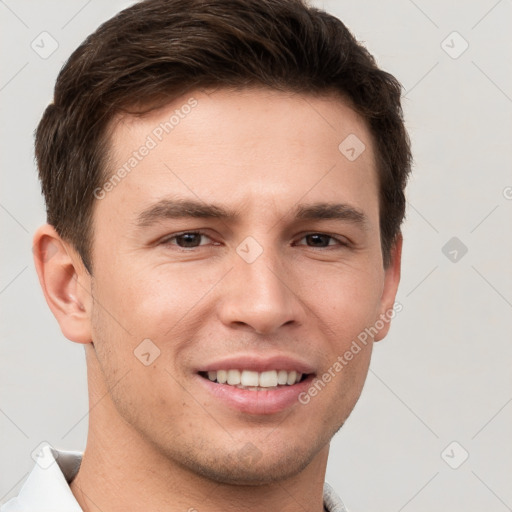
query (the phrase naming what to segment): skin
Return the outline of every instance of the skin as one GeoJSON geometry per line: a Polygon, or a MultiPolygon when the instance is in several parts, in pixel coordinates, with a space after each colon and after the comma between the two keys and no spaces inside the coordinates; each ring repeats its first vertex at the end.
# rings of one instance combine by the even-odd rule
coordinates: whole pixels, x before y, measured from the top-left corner
{"type": "MultiPolygon", "coordinates": [[[[112,125],[110,174],[123,165],[154,129],[193,96],[198,103],[126,177],[94,205],[93,276],[87,273],[76,251],[48,225],[41,226],[34,238],[36,268],[47,300],[66,338],[85,345],[90,403],[88,442],[80,470],[70,488],[84,511],[194,510],[213,511],[322,511],[322,492],[330,441],[348,417],[361,393],[371,356],[372,343],[368,343],[306,406],[298,402],[276,414],[248,414],[226,406],[205,389],[196,369],[234,353],[261,356],[285,354],[308,362],[320,378],[363,330],[392,308],[399,281],[401,239],[394,245],[391,264],[384,269],[380,243],[377,175],[372,140],[364,121],[338,96],[317,97],[258,89],[233,92],[220,89],[208,95],[196,90],[145,117],[119,116],[112,125]],[[239,213],[238,219],[162,218],[142,228],[136,224],[139,214],[162,199],[182,198],[220,205],[239,213]],[[295,219],[292,215],[297,204],[342,203],[364,214],[365,225],[345,219],[295,219]],[[337,147],[350,134],[356,134],[367,148],[355,161],[349,161],[337,147]],[[149,366],[143,365],[133,352],[144,339],[150,339],[161,353],[149,366]],[[235,250],[250,235],[264,251],[250,264],[235,250]],[[205,234],[184,250],[173,234],[199,229],[205,234]],[[332,235],[336,238],[305,236],[317,233],[332,235]]],[[[390,326],[387,322],[374,341],[382,340],[390,326]]]]}

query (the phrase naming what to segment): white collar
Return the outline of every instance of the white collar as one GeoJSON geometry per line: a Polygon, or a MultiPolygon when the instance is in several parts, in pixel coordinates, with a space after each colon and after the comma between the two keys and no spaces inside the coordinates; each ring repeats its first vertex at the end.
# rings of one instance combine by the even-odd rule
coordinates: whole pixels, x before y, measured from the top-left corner
{"type": "Polygon", "coordinates": [[[69,484],[76,475],[80,466],[83,453],[75,451],[64,451],[56,450],[49,445],[44,445],[40,451],[35,465],[17,496],[0,507],[0,512],[24,512],[28,511],[39,512],[83,512],[70,489],[69,484]]]}

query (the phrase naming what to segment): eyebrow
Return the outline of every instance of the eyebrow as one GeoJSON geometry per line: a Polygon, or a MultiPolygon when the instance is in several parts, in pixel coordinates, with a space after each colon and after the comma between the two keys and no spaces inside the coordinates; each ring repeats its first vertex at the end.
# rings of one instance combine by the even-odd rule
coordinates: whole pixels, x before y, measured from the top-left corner
{"type": "Polygon", "coordinates": [[[347,221],[353,223],[362,227],[366,227],[368,220],[366,215],[360,210],[349,205],[341,203],[316,203],[308,205],[299,205],[296,209],[295,216],[297,219],[318,220],[327,219],[347,221]]]}
{"type": "MultiPolygon", "coordinates": [[[[144,210],[138,216],[136,224],[140,227],[147,227],[160,221],[168,219],[193,218],[199,218],[229,220],[236,220],[240,218],[240,213],[235,210],[230,210],[220,205],[204,203],[200,201],[185,199],[163,199],[144,210]]],[[[310,204],[302,204],[295,207],[293,214],[295,219],[306,220],[339,220],[355,224],[362,228],[367,228],[368,218],[361,210],[343,203],[333,203],[319,202],[310,204]]]]}
{"type": "Polygon", "coordinates": [[[137,221],[137,225],[141,227],[146,227],[159,221],[167,219],[174,219],[191,217],[196,218],[234,219],[238,217],[238,213],[231,211],[221,206],[203,203],[199,201],[180,199],[163,199],[141,212],[138,217],[137,221]]]}

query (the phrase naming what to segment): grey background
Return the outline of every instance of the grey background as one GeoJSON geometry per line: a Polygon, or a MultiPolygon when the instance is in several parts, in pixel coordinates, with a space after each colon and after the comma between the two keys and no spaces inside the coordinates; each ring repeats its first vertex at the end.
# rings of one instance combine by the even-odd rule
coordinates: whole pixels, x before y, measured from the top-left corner
{"type": "MultiPolygon", "coordinates": [[[[404,228],[403,278],[397,300],[403,304],[387,339],[377,344],[365,390],[351,417],[333,442],[326,476],[352,512],[375,511],[383,512],[447,510],[463,512],[512,510],[512,447],[510,436],[512,421],[511,323],[512,293],[512,194],[511,151],[512,117],[511,1],[377,0],[313,2],[341,18],[375,56],[382,67],[396,75],[405,87],[404,109],[415,155],[414,175],[408,188],[408,216],[404,228]]],[[[0,77],[1,141],[0,225],[2,242],[0,275],[1,339],[0,374],[0,504],[16,494],[34,464],[31,453],[43,440],[61,449],[84,450],[87,435],[88,405],[83,347],[65,340],[45,303],[32,262],[31,234],[46,219],[33,159],[33,131],[48,101],[59,69],[74,48],[103,21],[132,2],[89,0],[48,1],[0,0],[1,73],[0,77]],[[46,30],[58,43],[56,51],[44,59],[31,47],[32,40],[49,51],[53,42],[41,33],[46,30]]]]}

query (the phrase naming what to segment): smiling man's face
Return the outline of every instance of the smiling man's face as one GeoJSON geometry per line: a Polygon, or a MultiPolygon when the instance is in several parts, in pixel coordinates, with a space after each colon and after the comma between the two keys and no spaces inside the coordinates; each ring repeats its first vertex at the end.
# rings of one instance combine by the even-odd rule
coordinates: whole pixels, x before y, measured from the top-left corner
{"type": "MultiPolygon", "coordinates": [[[[361,117],[334,96],[316,97],[253,89],[236,92],[220,90],[211,93],[193,92],[143,118],[124,116],[114,126],[109,174],[122,167],[143,144],[151,147],[143,158],[95,204],[94,217],[91,335],[97,360],[88,360],[90,375],[110,389],[113,416],[135,430],[147,444],[180,466],[218,481],[237,483],[262,483],[295,475],[315,460],[326,459],[329,441],[349,415],[361,392],[370,361],[371,343],[366,344],[306,405],[298,397],[327,372],[364,329],[375,324],[381,314],[392,308],[399,279],[399,248],[391,266],[383,268],[379,227],[378,180],[371,136],[361,117]],[[341,152],[338,145],[351,134],[367,147],[355,160],[351,151],[341,152]],[[167,123],[176,109],[180,111],[166,134],[159,123],[167,123]]],[[[385,327],[375,339],[385,336],[385,327]]]]}

